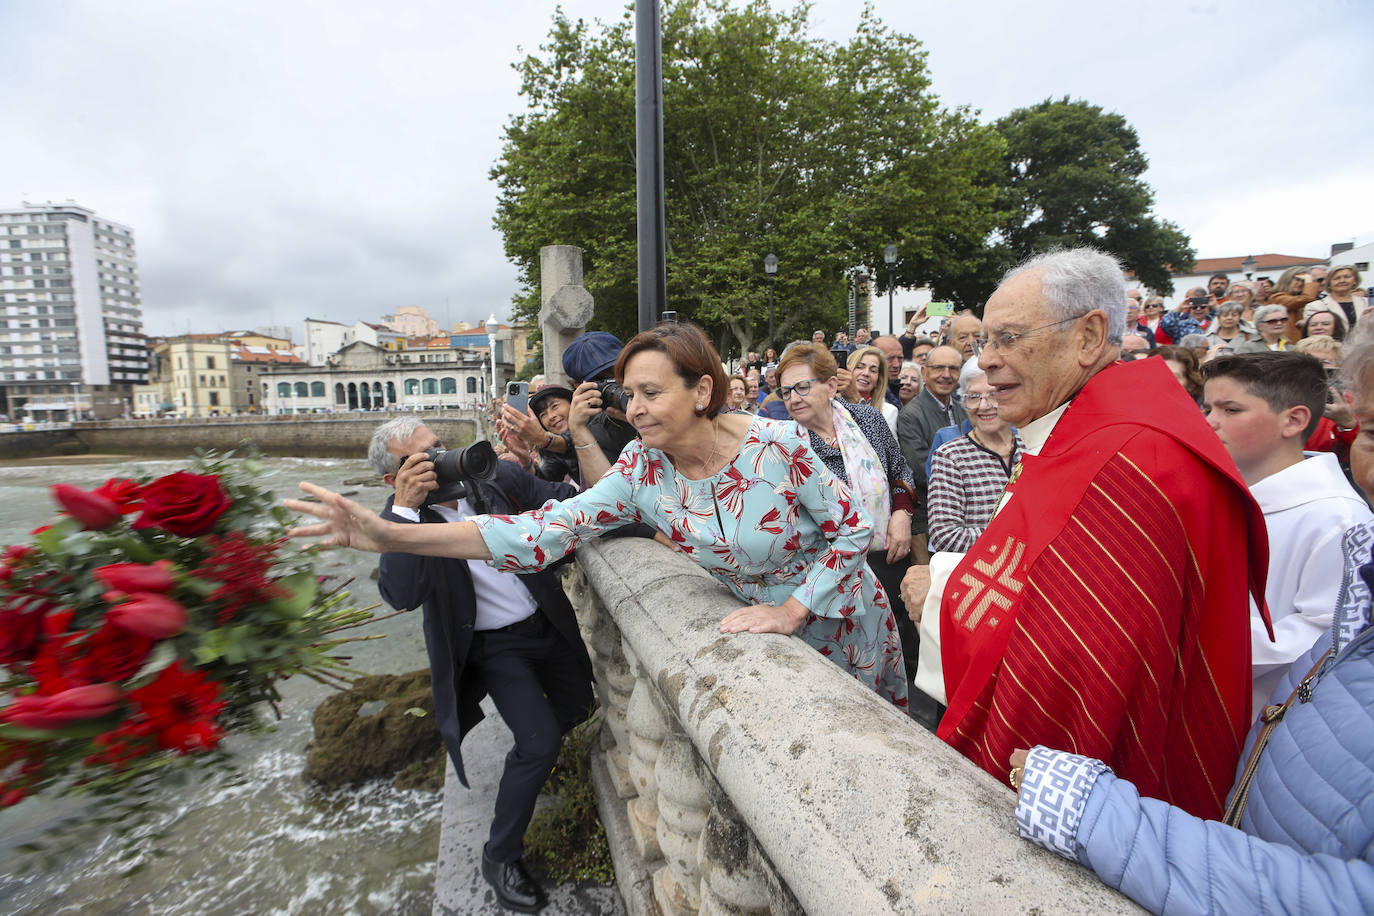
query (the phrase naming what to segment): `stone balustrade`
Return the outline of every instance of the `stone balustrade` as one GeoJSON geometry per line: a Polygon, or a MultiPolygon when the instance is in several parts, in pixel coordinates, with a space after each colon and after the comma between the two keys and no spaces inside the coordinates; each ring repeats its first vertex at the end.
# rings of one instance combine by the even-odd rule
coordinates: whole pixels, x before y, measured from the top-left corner
{"type": "Polygon", "coordinates": [[[797,639],[775,635],[722,635],[717,623],[739,603],[692,562],[650,541],[629,538],[589,542],[581,547],[567,587],[592,655],[604,717],[603,752],[595,766],[603,820],[611,837],[619,886],[631,914],[724,914],[1043,913],[1126,913],[1140,910],[1087,872],[1016,837],[1011,791],[797,639]]]}

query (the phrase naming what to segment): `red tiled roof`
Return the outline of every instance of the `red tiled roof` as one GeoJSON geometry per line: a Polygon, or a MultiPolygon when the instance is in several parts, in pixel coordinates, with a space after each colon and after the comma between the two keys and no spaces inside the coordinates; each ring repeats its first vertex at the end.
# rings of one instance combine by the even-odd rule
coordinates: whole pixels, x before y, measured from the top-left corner
{"type": "MultiPolygon", "coordinates": [[[[1267,253],[1252,255],[1257,263],[1255,270],[1285,269],[1292,266],[1303,266],[1327,262],[1325,258],[1267,253]]],[[[1237,273],[1243,270],[1242,263],[1251,255],[1217,258],[1201,258],[1197,260],[1194,269],[1186,276],[1216,273],[1237,273]]]]}
{"type": "Polygon", "coordinates": [[[241,348],[231,351],[231,359],[238,362],[288,364],[302,364],[302,360],[293,353],[279,350],[271,350],[264,352],[256,351],[245,348],[241,348]]]}

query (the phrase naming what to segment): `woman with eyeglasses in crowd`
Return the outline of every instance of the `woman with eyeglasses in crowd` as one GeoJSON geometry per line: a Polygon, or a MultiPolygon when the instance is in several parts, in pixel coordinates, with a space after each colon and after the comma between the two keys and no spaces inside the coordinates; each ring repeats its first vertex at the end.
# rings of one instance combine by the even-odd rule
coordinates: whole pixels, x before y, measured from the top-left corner
{"type": "MultiPolygon", "coordinates": [[[[873,539],[867,554],[868,564],[891,602],[911,674],[916,661],[915,631],[900,599],[900,583],[910,563],[914,501],[913,474],[882,414],[870,402],[851,403],[841,399],[837,364],[831,351],[817,343],[796,343],[785,350],[778,365],[779,393],[791,416],[807,435],[810,447],[836,478],[843,482],[873,520],[873,539]]],[[[886,367],[879,350],[870,346],[863,349],[879,355],[878,363],[884,376],[886,367]]],[[[880,400],[886,383],[876,386],[880,400]]]]}
{"type": "Polygon", "coordinates": [[[1259,335],[1258,339],[1246,343],[1235,348],[1237,353],[1252,352],[1261,352],[1265,350],[1285,350],[1294,342],[1286,336],[1290,321],[1288,309],[1281,305],[1268,305],[1255,309],[1255,324],[1259,335]]]}
{"type": "Polygon", "coordinates": [[[967,552],[989,523],[1000,496],[1020,459],[1024,446],[1015,430],[999,415],[996,391],[988,382],[986,374],[974,359],[967,362],[960,374],[960,395],[971,425],[969,431],[940,445],[933,451],[929,476],[928,509],[929,551],[967,552]]]}
{"type": "MultiPolygon", "coordinates": [[[[613,374],[631,396],[625,414],[639,434],[595,483],[576,496],[518,516],[491,515],[443,525],[395,525],[342,496],[307,482],[300,486],[322,502],[287,501],[288,507],[323,520],[292,532],[297,536],[325,536],[325,543],[365,550],[484,560],[503,573],[541,569],[570,553],[582,540],[633,522],[646,522],[747,604],[721,620],[724,633],[795,633],[845,671],[904,710],[909,702],[901,646],[888,600],[863,561],[874,529],[867,506],[827,469],[796,424],[722,410],[729,390],[720,358],[703,332],[693,324],[674,322],[639,333],[620,351],[613,374]]],[[[574,448],[595,452],[595,441],[579,442],[574,434],[574,448]]],[[[586,477],[594,477],[595,454],[586,477]]]]}

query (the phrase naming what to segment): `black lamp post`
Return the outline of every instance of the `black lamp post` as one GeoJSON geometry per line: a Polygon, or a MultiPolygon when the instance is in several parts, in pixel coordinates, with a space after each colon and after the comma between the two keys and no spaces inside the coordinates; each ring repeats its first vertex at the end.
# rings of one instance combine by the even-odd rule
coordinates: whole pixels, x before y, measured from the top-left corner
{"type": "Polygon", "coordinates": [[[897,259],[897,247],[893,244],[889,244],[883,249],[884,260],[888,269],[889,315],[889,333],[895,334],[895,321],[893,315],[893,288],[895,264],[897,259]]]}
{"type": "Polygon", "coordinates": [[[1257,260],[1252,256],[1248,256],[1241,264],[1241,268],[1245,275],[1247,281],[1251,279],[1251,276],[1257,267],[1257,260]]]}
{"type": "Polygon", "coordinates": [[[778,259],[776,255],[770,252],[764,259],[764,267],[769,283],[769,316],[768,349],[774,349],[774,286],[778,263],[778,259]]]}

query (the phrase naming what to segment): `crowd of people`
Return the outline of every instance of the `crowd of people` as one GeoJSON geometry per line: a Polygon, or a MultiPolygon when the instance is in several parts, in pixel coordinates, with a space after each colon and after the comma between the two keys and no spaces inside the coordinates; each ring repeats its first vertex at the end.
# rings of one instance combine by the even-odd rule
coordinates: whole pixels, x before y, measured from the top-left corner
{"type": "Polygon", "coordinates": [[[527,411],[503,405],[496,419],[502,466],[492,493],[475,480],[458,499],[442,489],[426,428],[380,431],[371,457],[396,494],[381,516],[315,485],[302,485],[321,501],[291,505],[320,519],[297,533],[383,554],[383,592],[397,607],[424,604],[432,666],[461,700],[435,709],[461,776],[460,743],[482,692],[535,736],[509,758],[482,869],[501,899],[537,909],[543,894],[520,864],[520,839],[556,738],[582,717],[588,673],[549,569],[585,539],[626,527],[682,553],[716,577],[742,604],[719,623],[722,633],[791,633],[1014,789],[1021,835],[1094,870],[1101,878],[1156,912],[1374,911],[1374,638],[1369,635],[1374,536],[1374,328],[1353,267],[1315,268],[1238,284],[1219,274],[1174,305],[1131,289],[1116,259],[1089,248],[1034,257],[1008,273],[982,312],[953,314],[929,337],[923,311],[899,335],[823,333],[726,364],[696,326],[666,322],[623,343],[604,331],[582,334],[564,353],[569,386],[532,384],[527,411]],[[455,587],[476,610],[460,625],[439,621],[455,587]],[[519,639],[543,640],[515,663],[519,639]]]}

